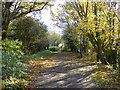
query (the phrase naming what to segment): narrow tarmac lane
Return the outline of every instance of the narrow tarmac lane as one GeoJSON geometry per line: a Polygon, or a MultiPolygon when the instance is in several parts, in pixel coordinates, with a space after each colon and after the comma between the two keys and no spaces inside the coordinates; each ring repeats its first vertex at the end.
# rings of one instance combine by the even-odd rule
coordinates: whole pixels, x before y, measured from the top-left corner
{"type": "Polygon", "coordinates": [[[41,72],[39,72],[39,73],[36,77],[34,81],[34,88],[99,88],[99,85],[95,83],[91,76],[91,72],[97,67],[95,64],[91,64],[80,61],[79,61],[73,57],[72,53],[66,52],[60,52],[56,54],[51,57],[54,61],[49,64],[46,68],[46,69],[41,72]]]}

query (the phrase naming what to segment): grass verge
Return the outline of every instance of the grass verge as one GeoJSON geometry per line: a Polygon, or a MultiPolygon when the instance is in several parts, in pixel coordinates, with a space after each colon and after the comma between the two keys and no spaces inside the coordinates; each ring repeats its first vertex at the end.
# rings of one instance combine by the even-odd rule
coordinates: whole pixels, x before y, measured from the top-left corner
{"type": "Polygon", "coordinates": [[[22,61],[25,62],[29,62],[27,61],[38,59],[39,58],[40,59],[45,58],[45,57],[50,55],[51,53],[51,51],[47,50],[43,50],[45,51],[41,51],[31,55],[27,55],[23,56],[23,57],[22,61]]]}
{"type": "Polygon", "coordinates": [[[118,70],[111,69],[113,68],[107,65],[97,64],[98,65],[98,69],[97,67],[96,69],[93,73],[92,75],[94,80],[98,83],[99,83],[99,85],[103,88],[113,88],[120,89],[120,80],[119,82],[120,74],[119,75],[118,70]]]}

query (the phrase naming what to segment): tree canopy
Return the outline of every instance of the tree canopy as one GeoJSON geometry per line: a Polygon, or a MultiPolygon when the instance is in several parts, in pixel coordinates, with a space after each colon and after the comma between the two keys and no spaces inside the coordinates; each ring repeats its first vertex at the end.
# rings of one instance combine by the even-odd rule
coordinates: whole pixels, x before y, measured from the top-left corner
{"type": "Polygon", "coordinates": [[[2,5],[2,37],[4,40],[7,36],[8,29],[8,25],[11,23],[9,22],[15,19],[19,18],[28,14],[29,13],[37,11],[40,11],[45,8],[46,5],[50,5],[50,3],[48,2],[3,2],[2,5]]]}
{"type": "Polygon", "coordinates": [[[12,37],[9,37],[9,39],[13,39],[14,40],[18,39],[23,42],[22,49],[23,49],[25,53],[32,52],[30,53],[34,53],[36,52],[47,48],[49,43],[48,44],[47,34],[46,36],[47,32],[46,34],[47,30],[47,28],[44,24],[37,22],[39,21],[35,21],[30,17],[22,17],[18,19],[13,21],[10,25],[9,27],[10,29],[8,35],[12,37]]]}
{"type": "Polygon", "coordinates": [[[89,53],[89,48],[93,53],[95,50],[97,61],[101,60],[100,61],[104,64],[108,64],[109,63],[116,67],[117,63],[116,65],[118,59],[116,59],[117,55],[117,52],[119,52],[119,45],[118,41],[120,37],[119,36],[119,24],[118,11],[116,5],[118,4],[115,2],[88,2],[90,1],[82,2],[78,1],[80,0],[76,0],[73,2],[65,1],[67,2],[63,5],[61,5],[62,10],[58,10],[58,16],[55,17],[55,20],[58,20],[59,23],[57,23],[58,25],[63,24],[65,29],[64,30],[64,34],[63,36],[66,44],[72,51],[74,47],[74,51],[79,52],[80,52],[80,57],[82,57],[88,53],[89,53]]]}

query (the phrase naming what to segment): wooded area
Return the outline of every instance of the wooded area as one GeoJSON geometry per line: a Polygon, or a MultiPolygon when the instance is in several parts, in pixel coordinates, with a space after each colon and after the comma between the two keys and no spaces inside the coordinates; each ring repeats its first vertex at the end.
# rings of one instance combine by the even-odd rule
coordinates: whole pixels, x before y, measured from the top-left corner
{"type": "Polygon", "coordinates": [[[117,72],[119,79],[120,67],[120,3],[118,2],[94,2],[96,1],[91,2],[88,0],[83,2],[79,0],[74,0],[73,2],[67,1],[65,1],[65,3],[59,6],[63,9],[58,9],[58,11],[56,15],[53,11],[51,14],[53,21],[57,22],[56,25],[61,28],[63,29],[63,34],[62,36],[54,32],[49,32],[47,26],[43,23],[30,16],[28,18],[27,14],[34,12],[34,14],[38,14],[37,13],[41,14],[41,10],[45,9],[47,7],[51,7],[53,6],[51,1],[47,2],[2,2],[2,79],[3,89],[21,88],[25,88],[25,82],[24,78],[26,78],[26,75],[28,71],[27,65],[28,65],[27,61],[33,60],[33,61],[39,58],[42,58],[50,55],[51,52],[60,50],[61,49],[65,51],[69,51],[73,52],[77,54],[79,58],[86,58],[92,61],[94,61],[101,64],[110,66],[114,70],[117,72]],[[18,83],[16,85],[15,81],[14,84],[9,84],[12,80],[14,80],[18,83]]]}
{"type": "Polygon", "coordinates": [[[119,43],[120,41],[119,23],[120,25],[119,21],[120,21],[116,2],[81,2],[77,0],[78,1],[72,2],[66,2],[66,4],[60,6],[63,8],[62,11],[58,11],[58,16],[56,16],[55,21],[57,18],[59,22],[62,22],[65,28],[63,37],[65,41],[66,47],[67,48],[71,49],[71,51],[74,51],[80,53],[80,57],[88,56],[94,53],[94,56],[93,55],[92,58],[94,57],[99,62],[99,60],[102,64],[106,64],[112,65],[115,70],[120,64],[118,57],[120,56],[118,54],[120,53],[119,48],[120,50],[120,45],[119,43]]]}

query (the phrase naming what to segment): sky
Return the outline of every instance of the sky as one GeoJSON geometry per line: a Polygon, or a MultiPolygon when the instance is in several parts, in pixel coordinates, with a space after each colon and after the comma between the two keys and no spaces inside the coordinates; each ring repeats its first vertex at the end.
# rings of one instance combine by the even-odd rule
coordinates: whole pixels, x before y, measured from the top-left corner
{"type": "MultiPolygon", "coordinates": [[[[55,25],[54,26],[54,21],[51,20],[50,9],[47,5],[47,8],[43,8],[45,9],[41,10],[41,14],[37,14],[36,17],[36,18],[40,20],[40,22],[44,22],[44,24],[48,26],[48,31],[53,31],[61,35],[62,35],[62,32],[63,30],[55,25]],[[41,18],[40,19],[40,17],[41,17],[41,18]]],[[[56,13],[57,13],[56,10],[56,9],[60,9],[59,4],[63,4],[65,3],[63,2],[67,0],[55,0],[54,1],[50,3],[54,4],[55,5],[51,7],[53,12],[56,13]]],[[[31,15],[30,13],[28,16],[31,15]]],[[[69,1],[70,0],[68,0],[68,1],[69,1]]]]}
{"type": "MultiPolygon", "coordinates": [[[[51,20],[50,7],[46,7],[45,9],[41,10],[41,14],[36,14],[36,17],[34,17],[40,20],[40,22],[44,22],[44,24],[48,26],[48,31],[53,31],[61,35],[62,35],[62,29],[58,27],[55,25],[54,26],[54,21],[51,20]]],[[[58,13],[56,11],[56,9],[60,9],[59,4],[63,4],[64,2],[64,0],[59,1],[61,0],[54,0],[56,1],[50,3],[54,4],[55,5],[51,7],[51,8],[54,13],[58,13]]],[[[26,16],[30,16],[33,14],[31,13],[26,16]]]]}
{"type": "MultiPolygon", "coordinates": [[[[51,20],[50,10],[49,6],[48,8],[41,11],[42,13],[41,17],[42,16],[41,22],[42,20],[44,23],[45,24],[48,26],[48,30],[50,31],[54,31],[59,34],[62,35],[62,29],[58,27],[55,25],[54,26],[54,21],[51,20]]],[[[54,13],[58,13],[56,11],[56,9],[60,9],[59,4],[63,4],[64,2],[64,0],[56,0],[52,3],[55,5],[51,7],[51,8],[54,13]]]]}

